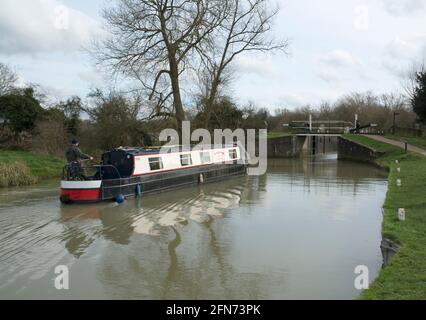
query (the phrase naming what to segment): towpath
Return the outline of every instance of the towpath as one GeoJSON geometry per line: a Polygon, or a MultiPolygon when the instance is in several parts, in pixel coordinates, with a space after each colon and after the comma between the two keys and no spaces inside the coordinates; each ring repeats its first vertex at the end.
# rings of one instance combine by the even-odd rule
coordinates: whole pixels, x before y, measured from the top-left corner
{"type": "MultiPolygon", "coordinates": [[[[404,142],[390,139],[382,136],[376,135],[364,135],[366,136],[377,141],[378,141],[390,144],[404,149],[406,147],[405,146],[404,142]]],[[[426,156],[426,149],[423,149],[413,145],[408,144],[408,151],[413,152],[426,156]]]]}

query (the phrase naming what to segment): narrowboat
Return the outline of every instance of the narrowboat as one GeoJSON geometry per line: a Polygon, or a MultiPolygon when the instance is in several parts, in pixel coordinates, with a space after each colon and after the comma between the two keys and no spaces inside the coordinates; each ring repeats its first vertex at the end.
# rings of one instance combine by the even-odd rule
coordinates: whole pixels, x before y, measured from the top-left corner
{"type": "Polygon", "coordinates": [[[60,201],[65,204],[96,202],[107,200],[115,200],[122,203],[124,198],[169,190],[178,187],[194,185],[215,181],[234,176],[246,174],[245,154],[238,144],[232,145],[212,145],[194,148],[181,146],[157,148],[120,148],[105,152],[99,165],[84,167],[78,162],[67,164],[62,173],[60,201]],[[88,171],[92,171],[93,175],[88,175],[88,171]]]}

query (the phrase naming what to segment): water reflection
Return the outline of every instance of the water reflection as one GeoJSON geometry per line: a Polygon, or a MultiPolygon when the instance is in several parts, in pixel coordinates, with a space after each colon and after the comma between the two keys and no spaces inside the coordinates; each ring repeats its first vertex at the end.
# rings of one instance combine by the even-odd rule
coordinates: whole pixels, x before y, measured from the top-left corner
{"type": "Polygon", "coordinates": [[[386,189],[386,173],[370,165],[338,161],[334,155],[324,155],[302,160],[272,160],[268,162],[268,174],[258,177],[241,177],[211,184],[128,200],[122,206],[109,202],[96,205],[62,206],[57,202],[57,190],[52,186],[28,188],[25,194],[12,190],[0,190],[0,200],[12,194],[13,203],[0,202],[0,297],[41,298],[57,298],[57,293],[51,286],[54,266],[60,263],[70,266],[73,277],[71,289],[60,297],[67,298],[227,299],[296,298],[354,298],[358,293],[353,287],[353,270],[355,264],[364,264],[370,267],[372,279],[382,263],[380,252],[381,207],[386,189]]]}
{"type": "MultiPolygon", "coordinates": [[[[62,236],[66,250],[76,258],[80,257],[99,235],[118,244],[125,245],[129,244],[132,234],[155,236],[169,234],[172,229],[178,239],[180,238],[178,230],[192,221],[201,224],[210,224],[214,218],[222,218],[225,210],[238,207],[241,197],[242,189],[240,184],[245,178],[225,182],[226,189],[220,192],[217,191],[214,185],[208,185],[197,188],[177,191],[173,194],[161,194],[144,198],[130,199],[124,206],[111,203],[95,205],[60,206],[61,218],[64,228],[62,236]],[[103,229],[95,231],[88,227],[87,220],[100,220],[103,229]]],[[[170,244],[177,242],[173,240],[170,244]]]]}

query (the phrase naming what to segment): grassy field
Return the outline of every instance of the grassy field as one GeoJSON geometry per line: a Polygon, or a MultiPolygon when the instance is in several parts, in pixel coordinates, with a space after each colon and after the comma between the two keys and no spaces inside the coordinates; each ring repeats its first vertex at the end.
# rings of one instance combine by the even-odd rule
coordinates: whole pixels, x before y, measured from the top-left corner
{"type": "Polygon", "coordinates": [[[426,137],[406,137],[395,135],[387,135],[384,137],[391,139],[401,141],[406,141],[410,144],[421,148],[425,148],[426,150],[426,137]]]}
{"type": "Polygon", "coordinates": [[[379,151],[384,151],[385,155],[378,159],[377,163],[389,169],[389,185],[384,207],[383,236],[396,242],[400,245],[400,249],[388,266],[382,269],[379,276],[368,290],[364,291],[361,296],[362,299],[426,299],[426,157],[410,153],[405,154],[403,150],[380,142],[375,141],[363,136],[347,135],[346,138],[363,144],[379,151]],[[397,219],[397,208],[406,208],[406,221],[402,222],[397,219]],[[402,187],[396,187],[396,181],[399,177],[402,181],[402,187]],[[401,172],[397,173],[397,167],[401,167],[401,172]],[[398,160],[398,165],[394,160],[398,160]]]}
{"type": "Polygon", "coordinates": [[[38,155],[23,151],[16,151],[0,150],[0,155],[1,175],[3,178],[3,185],[5,181],[9,181],[8,185],[19,185],[26,184],[18,181],[14,184],[14,179],[26,177],[28,178],[28,183],[34,183],[37,181],[42,179],[60,177],[62,170],[62,168],[65,164],[65,160],[50,156],[38,155]]]}

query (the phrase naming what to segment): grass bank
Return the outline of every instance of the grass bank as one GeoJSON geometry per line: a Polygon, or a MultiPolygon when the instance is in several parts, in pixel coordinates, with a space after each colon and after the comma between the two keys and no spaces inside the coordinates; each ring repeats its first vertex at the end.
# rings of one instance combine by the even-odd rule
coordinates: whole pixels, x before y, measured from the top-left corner
{"type": "Polygon", "coordinates": [[[43,179],[60,177],[62,168],[66,162],[62,159],[50,156],[38,155],[23,151],[18,151],[0,150],[0,186],[4,187],[7,186],[15,186],[31,184],[43,179]]]}
{"type": "Polygon", "coordinates": [[[346,135],[345,138],[386,153],[377,160],[378,164],[389,169],[389,185],[384,207],[383,236],[396,242],[400,245],[400,249],[394,257],[389,265],[382,269],[378,277],[368,290],[364,291],[361,295],[361,299],[426,299],[426,157],[411,153],[405,154],[402,149],[361,136],[351,135],[346,135]],[[397,208],[406,208],[406,221],[402,222],[397,219],[397,208]],[[396,181],[399,177],[402,181],[402,186],[397,188],[396,181]],[[401,167],[401,172],[397,173],[397,167],[401,167]],[[395,159],[399,161],[397,165],[395,159]]]}
{"type": "Polygon", "coordinates": [[[284,137],[293,135],[291,133],[283,132],[268,132],[267,137],[268,139],[284,137]]]}

